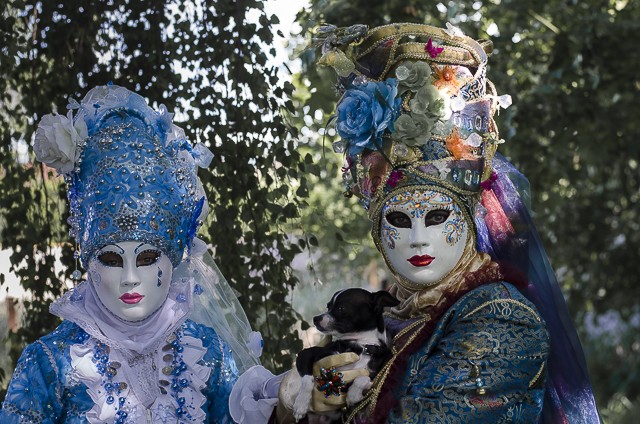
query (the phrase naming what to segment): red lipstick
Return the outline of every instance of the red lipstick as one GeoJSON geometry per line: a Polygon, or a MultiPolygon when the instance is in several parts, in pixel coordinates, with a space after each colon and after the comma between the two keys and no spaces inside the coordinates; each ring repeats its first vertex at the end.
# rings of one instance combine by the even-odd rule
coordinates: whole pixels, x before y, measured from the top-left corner
{"type": "Polygon", "coordinates": [[[124,303],[129,304],[135,304],[141,301],[144,296],[144,295],[139,294],[134,292],[135,293],[126,293],[122,295],[119,299],[123,301],[124,303]]]}
{"type": "Polygon", "coordinates": [[[428,266],[435,258],[428,255],[424,255],[420,256],[416,255],[406,260],[410,262],[413,266],[420,267],[428,266]]]}

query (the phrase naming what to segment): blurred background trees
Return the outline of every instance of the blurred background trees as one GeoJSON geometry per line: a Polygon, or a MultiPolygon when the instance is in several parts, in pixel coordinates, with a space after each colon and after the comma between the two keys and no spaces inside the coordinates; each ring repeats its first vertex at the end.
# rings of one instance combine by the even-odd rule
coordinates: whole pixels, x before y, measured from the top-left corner
{"type": "Polygon", "coordinates": [[[273,55],[273,27],[278,18],[265,15],[262,2],[253,0],[177,2],[98,1],[32,2],[9,0],[0,6],[0,246],[14,251],[10,261],[23,286],[32,292],[20,331],[10,334],[4,345],[11,349],[14,361],[24,345],[56,326],[47,311],[48,302],[59,295],[71,270],[54,266],[57,251],[64,265],[71,266],[72,242],[67,236],[65,194],[58,178],[32,163],[29,145],[39,117],[54,110],[64,114],[68,95],[78,99],[92,86],[112,81],[178,111],[177,119],[193,140],[208,143],[216,156],[210,173],[202,173],[212,209],[202,235],[211,245],[222,271],[236,290],[255,329],[261,330],[266,341],[265,364],[276,372],[287,367],[301,343],[293,330],[301,315],[311,316],[310,303],[321,309],[334,286],[384,285],[384,268],[369,238],[367,217],[354,200],[343,199],[340,177],[341,158],[330,150],[336,132],[325,126],[336,102],[333,72],[314,67],[315,52],[302,48],[311,30],[324,21],[340,26],[364,23],[373,26],[394,22],[417,22],[442,26],[449,21],[474,38],[491,38],[495,48],[487,72],[500,93],[512,94],[514,104],[497,118],[505,144],[500,148],[530,180],[535,219],[583,340],[597,399],[607,423],[626,423],[640,411],[640,312],[637,279],[640,250],[640,170],[639,73],[640,3],[632,0],[456,0],[427,2],[419,0],[314,0],[297,15],[303,33],[291,37],[292,56],[302,61],[302,70],[291,77],[295,87],[282,81],[269,57],[273,55]]]}

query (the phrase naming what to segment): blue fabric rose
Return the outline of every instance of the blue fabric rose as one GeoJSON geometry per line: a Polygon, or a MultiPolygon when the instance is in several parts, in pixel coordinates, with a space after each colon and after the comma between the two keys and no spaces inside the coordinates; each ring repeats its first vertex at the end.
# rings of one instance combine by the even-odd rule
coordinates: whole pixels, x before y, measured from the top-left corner
{"type": "Polygon", "coordinates": [[[354,85],[346,91],[337,108],[337,133],[348,143],[348,153],[352,156],[362,152],[365,148],[374,149],[381,144],[381,137],[386,128],[393,132],[393,123],[397,115],[397,104],[396,100],[397,90],[397,80],[393,78],[380,82],[368,82],[364,84],[354,85]]]}

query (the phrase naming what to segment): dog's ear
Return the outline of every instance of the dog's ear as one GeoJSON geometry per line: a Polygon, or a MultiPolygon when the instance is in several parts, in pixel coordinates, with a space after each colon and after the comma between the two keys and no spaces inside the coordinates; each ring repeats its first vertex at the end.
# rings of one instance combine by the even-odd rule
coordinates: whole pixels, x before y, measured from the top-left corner
{"type": "Polygon", "coordinates": [[[381,312],[383,308],[397,306],[401,302],[388,292],[384,290],[379,291],[374,293],[373,292],[375,309],[381,312]]]}

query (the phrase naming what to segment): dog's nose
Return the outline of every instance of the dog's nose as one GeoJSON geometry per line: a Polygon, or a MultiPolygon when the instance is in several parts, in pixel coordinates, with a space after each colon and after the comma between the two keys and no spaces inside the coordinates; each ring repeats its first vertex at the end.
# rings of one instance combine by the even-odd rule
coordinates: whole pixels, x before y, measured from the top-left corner
{"type": "Polygon", "coordinates": [[[322,315],[318,315],[313,317],[313,321],[314,325],[318,325],[321,321],[322,319],[322,315]]]}

